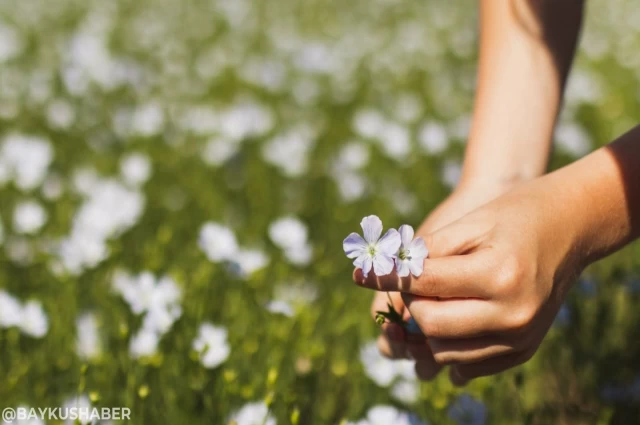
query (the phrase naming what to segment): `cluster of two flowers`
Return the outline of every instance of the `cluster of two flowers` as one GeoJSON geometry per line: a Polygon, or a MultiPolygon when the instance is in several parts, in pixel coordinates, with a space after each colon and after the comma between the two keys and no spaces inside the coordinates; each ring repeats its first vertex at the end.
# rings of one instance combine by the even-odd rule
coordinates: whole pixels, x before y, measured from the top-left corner
{"type": "Polygon", "coordinates": [[[402,225],[398,230],[390,229],[381,237],[383,227],[382,222],[375,214],[363,218],[360,224],[363,231],[364,238],[356,233],[351,233],[343,242],[343,248],[347,257],[354,260],[354,266],[361,269],[365,278],[372,269],[377,276],[384,276],[392,273],[395,267],[398,277],[408,277],[410,273],[417,277],[422,275],[424,260],[429,254],[424,240],[420,237],[414,238],[414,229],[409,225],[402,225]]]}

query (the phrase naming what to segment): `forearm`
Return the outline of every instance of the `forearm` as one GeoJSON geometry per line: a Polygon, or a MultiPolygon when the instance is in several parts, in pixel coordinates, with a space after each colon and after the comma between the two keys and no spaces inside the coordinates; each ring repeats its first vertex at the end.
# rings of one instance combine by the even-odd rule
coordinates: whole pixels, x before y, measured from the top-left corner
{"type": "Polygon", "coordinates": [[[478,84],[471,132],[464,162],[462,184],[493,186],[509,186],[520,181],[532,179],[544,173],[547,166],[553,130],[560,105],[566,78],[572,62],[581,22],[582,2],[577,0],[552,1],[544,0],[481,0],[481,34],[478,84]]]}
{"type": "Polygon", "coordinates": [[[573,229],[575,245],[583,261],[588,264],[610,254],[640,236],[640,125],[611,144],[570,165],[548,176],[551,184],[557,185],[560,198],[558,202],[559,208],[563,208],[562,203],[569,214],[566,218],[568,227],[573,229]]]}

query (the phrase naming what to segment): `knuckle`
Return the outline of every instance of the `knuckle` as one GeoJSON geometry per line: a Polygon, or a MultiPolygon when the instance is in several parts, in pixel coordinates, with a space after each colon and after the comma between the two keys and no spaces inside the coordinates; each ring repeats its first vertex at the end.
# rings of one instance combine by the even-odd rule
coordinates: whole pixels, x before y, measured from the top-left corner
{"type": "Polygon", "coordinates": [[[519,260],[514,256],[509,256],[503,260],[502,259],[501,265],[497,270],[494,276],[494,283],[497,294],[503,296],[511,294],[517,289],[524,276],[524,268],[519,260]]]}
{"type": "Polygon", "coordinates": [[[530,327],[534,320],[537,312],[535,308],[534,308],[529,305],[524,305],[519,308],[515,309],[508,317],[507,323],[507,330],[518,332],[525,331],[530,327]]]}

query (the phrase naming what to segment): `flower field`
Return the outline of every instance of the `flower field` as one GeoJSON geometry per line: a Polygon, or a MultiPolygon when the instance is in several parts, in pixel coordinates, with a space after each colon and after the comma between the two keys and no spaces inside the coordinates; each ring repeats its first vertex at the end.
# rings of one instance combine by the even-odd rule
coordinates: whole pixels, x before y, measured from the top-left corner
{"type": "MultiPolygon", "coordinates": [[[[339,425],[498,424],[631,424],[640,422],[640,252],[637,243],[589,268],[576,284],[537,354],[525,365],[498,376],[475,380],[462,389],[453,386],[444,372],[432,382],[419,382],[411,360],[391,361],[381,356],[374,343],[379,331],[368,309],[374,293],[352,284],[352,263],[343,256],[342,241],[367,216],[374,213],[386,223],[418,225],[456,186],[473,104],[477,50],[477,4],[460,0],[408,2],[396,0],[351,1],[149,0],[7,0],[0,2],[0,384],[0,407],[90,406],[131,408],[131,424],[339,425]]],[[[552,168],[560,167],[609,142],[638,122],[640,111],[640,10],[632,0],[594,0],[587,5],[589,13],[555,137],[552,168]]],[[[14,422],[24,424],[73,423],[58,419],[14,422]]]]}

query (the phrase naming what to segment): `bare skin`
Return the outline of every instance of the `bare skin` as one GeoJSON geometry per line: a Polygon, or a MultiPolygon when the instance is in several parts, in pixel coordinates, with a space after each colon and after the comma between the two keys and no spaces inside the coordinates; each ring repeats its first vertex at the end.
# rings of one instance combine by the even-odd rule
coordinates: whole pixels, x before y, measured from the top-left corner
{"type": "MultiPolygon", "coordinates": [[[[392,291],[393,306],[407,317],[411,314],[427,337],[426,341],[407,337],[402,327],[385,324],[378,344],[382,353],[390,357],[414,357],[419,377],[430,380],[445,365],[451,365],[450,376],[453,382],[460,385],[476,377],[497,373],[526,361],[534,354],[549,328],[567,290],[586,265],[609,254],[637,237],[640,218],[640,132],[637,128],[610,145],[569,166],[545,176],[553,131],[578,38],[583,10],[583,1],[517,0],[501,1],[481,0],[481,32],[478,86],[472,125],[460,185],[427,219],[415,235],[425,237],[430,251],[422,277],[401,280],[394,276],[364,279],[357,271],[353,274],[356,283],[380,291],[392,291]]],[[[374,298],[372,311],[386,309],[387,294],[381,293],[374,298]]]]}

